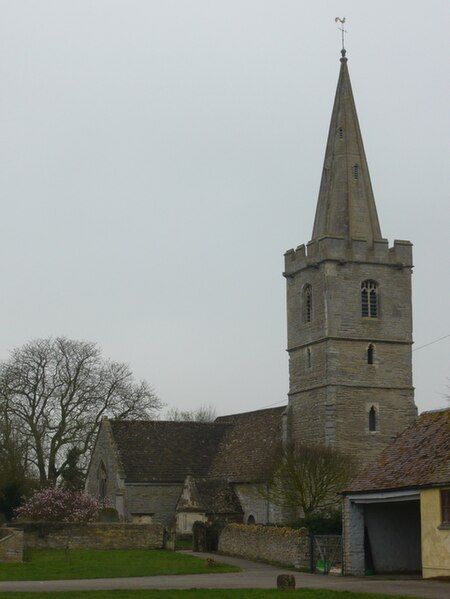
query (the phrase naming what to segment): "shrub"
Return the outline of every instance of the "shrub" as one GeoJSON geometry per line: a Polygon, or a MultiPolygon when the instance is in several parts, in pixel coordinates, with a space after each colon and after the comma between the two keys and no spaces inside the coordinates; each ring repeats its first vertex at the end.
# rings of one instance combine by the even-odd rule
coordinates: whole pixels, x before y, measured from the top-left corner
{"type": "Polygon", "coordinates": [[[78,522],[90,522],[95,521],[100,511],[107,506],[104,501],[100,501],[92,497],[81,491],[58,488],[48,488],[42,490],[36,491],[25,503],[16,510],[16,515],[18,519],[29,521],[78,522]]]}
{"type": "Polygon", "coordinates": [[[293,526],[296,528],[305,527],[313,534],[342,534],[342,519],[341,512],[335,511],[326,515],[322,514],[312,514],[302,519],[293,526]]]}

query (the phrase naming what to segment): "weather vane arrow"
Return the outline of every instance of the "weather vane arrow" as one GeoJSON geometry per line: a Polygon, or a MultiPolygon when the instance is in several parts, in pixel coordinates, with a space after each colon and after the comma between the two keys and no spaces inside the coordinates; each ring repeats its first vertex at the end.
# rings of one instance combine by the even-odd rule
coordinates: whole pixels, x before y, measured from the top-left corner
{"type": "Polygon", "coordinates": [[[342,41],[342,48],[341,52],[344,57],[346,52],[345,47],[345,33],[347,33],[348,32],[344,29],[344,25],[346,21],[346,17],[340,18],[341,17],[336,17],[335,19],[335,23],[341,23],[341,27],[337,28],[341,31],[342,41]]]}

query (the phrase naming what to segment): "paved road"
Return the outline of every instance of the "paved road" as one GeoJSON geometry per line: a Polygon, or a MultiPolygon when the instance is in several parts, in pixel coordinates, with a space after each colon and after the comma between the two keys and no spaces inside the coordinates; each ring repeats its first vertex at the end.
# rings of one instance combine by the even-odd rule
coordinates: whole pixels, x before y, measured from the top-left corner
{"type": "MultiPolygon", "coordinates": [[[[0,592],[11,591],[34,591],[57,592],[73,590],[151,589],[216,588],[275,588],[277,574],[289,571],[269,565],[236,558],[196,553],[201,558],[211,557],[214,559],[239,566],[243,572],[235,573],[203,574],[141,577],[55,581],[22,581],[0,582],[0,592]]],[[[444,599],[450,596],[450,583],[409,579],[392,580],[380,577],[360,578],[315,575],[300,573],[295,573],[297,588],[304,587],[379,593],[417,597],[428,599],[444,599]]]]}

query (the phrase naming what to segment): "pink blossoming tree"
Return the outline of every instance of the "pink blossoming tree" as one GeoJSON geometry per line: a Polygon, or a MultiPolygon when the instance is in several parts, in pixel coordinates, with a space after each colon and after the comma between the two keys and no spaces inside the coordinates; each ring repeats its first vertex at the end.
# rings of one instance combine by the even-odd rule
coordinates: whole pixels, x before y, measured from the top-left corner
{"type": "Polygon", "coordinates": [[[30,521],[48,521],[71,522],[90,522],[95,521],[100,511],[105,507],[109,506],[108,502],[98,500],[87,494],[81,491],[58,488],[46,488],[48,489],[38,490],[21,506],[15,511],[18,519],[30,521]]]}

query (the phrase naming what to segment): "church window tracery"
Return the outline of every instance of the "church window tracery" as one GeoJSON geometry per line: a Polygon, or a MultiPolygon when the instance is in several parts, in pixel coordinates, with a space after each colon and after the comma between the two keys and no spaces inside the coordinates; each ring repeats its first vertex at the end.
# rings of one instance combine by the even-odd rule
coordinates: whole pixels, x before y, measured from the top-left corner
{"type": "Polygon", "coordinates": [[[361,285],[361,312],[363,317],[374,318],[378,318],[378,286],[376,282],[372,280],[364,280],[361,285]]]}
{"type": "Polygon", "coordinates": [[[312,289],[311,285],[307,284],[303,290],[303,319],[305,323],[311,322],[312,318],[312,289]]]}

